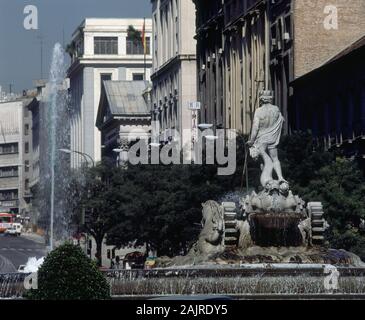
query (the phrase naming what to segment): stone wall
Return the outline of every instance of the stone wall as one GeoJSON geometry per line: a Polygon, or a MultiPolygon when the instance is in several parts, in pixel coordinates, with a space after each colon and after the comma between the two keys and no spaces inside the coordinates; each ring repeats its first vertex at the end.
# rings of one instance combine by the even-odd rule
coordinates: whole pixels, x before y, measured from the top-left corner
{"type": "Polygon", "coordinates": [[[361,36],[365,35],[365,0],[293,0],[294,29],[295,39],[295,48],[294,69],[295,79],[315,69],[360,38],[361,36]],[[336,6],[338,14],[338,29],[333,29],[327,30],[324,25],[325,18],[330,15],[324,12],[327,6],[336,6]]]}

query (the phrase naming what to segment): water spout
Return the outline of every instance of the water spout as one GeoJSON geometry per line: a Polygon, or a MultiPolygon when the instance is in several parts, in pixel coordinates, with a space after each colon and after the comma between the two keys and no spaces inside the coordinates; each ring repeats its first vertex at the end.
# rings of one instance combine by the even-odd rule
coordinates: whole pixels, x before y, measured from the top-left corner
{"type": "Polygon", "coordinates": [[[54,239],[54,216],[55,194],[55,170],[56,148],[57,143],[56,138],[57,109],[58,93],[63,83],[65,78],[65,74],[64,51],[61,45],[58,43],[54,46],[52,62],[50,72],[50,77],[49,81],[50,85],[49,97],[50,119],[50,148],[51,146],[50,155],[51,183],[50,214],[50,250],[53,251],[54,239]]]}

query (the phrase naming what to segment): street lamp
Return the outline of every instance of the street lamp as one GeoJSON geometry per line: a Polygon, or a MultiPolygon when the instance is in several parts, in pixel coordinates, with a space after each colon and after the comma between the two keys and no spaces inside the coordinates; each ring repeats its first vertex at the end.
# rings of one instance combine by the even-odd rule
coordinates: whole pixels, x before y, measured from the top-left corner
{"type": "MultiPolygon", "coordinates": [[[[66,149],[59,149],[60,152],[67,154],[71,154],[73,153],[81,155],[85,160],[86,163],[89,164],[89,160],[91,161],[92,165],[92,167],[95,167],[95,162],[93,159],[89,154],[74,150],[66,149]]],[[[86,243],[86,252],[87,252],[89,244],[89,240],[88,233],[86,233],[85,241],[86,243]]],[[[91,252],[90,254],[90,259],[91,257],[91,252]]]]}
{"type": "Polygon", "coordinates": [[[213,127],[213,124],[203,124],[205,123],[201,124],[198,125],[199,129],[203,130],[210,129],[213,127]]]}
{"type": "Polygon", "coordinates": [[[207,139],[205,140],[212,141],[218,140],[219,137],[218,136],[209,135],[204,137],[207,139]]]}
{"type": "Polygon", "coordinates": [[[112,150],[114,151],[112,152],[119,153],[120,153],[124,151],[123,149],[116,148],[112,150]]]}
{"type": "Polygon", "coordinates": [[[123,162],[122,163],[122,167],[126,167],[126,165],[128,161],[128,149],[126,148],[117,148],[113,149],[113,152],[119,154],[119,158],[118,163],[119,166],[119,161],[123,162]]]}
{"type": "Polygon", "coordinates": [[[161,146],[161,144],[159,143],[150,143],[149,145],[152,147],[156,147],[156,148],[161,146]]]}
{"type": "Polygon", "coordinates": [[[74,150],[66,149],[59,149],[59,151],[63,153],[70,154],[74,153],[83,156],[87,164],[91,161],[92,165],[92,167],[95,167],[95,162],[91,156],[89,154],[74,150]]]}

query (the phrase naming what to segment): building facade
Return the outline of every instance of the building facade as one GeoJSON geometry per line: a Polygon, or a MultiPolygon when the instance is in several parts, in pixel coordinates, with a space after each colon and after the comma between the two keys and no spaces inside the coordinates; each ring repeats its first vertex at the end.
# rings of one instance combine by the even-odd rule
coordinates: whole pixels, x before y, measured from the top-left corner
{"type": "Polygon", "coordinates": [[[195,0],[197,24],[197,49],[198,95],[202,103],[201,122],[213,124],[215,128],[230,128],[246,134],[250,132],[253,114],[258,105],[259,92],[264,89],[274,91],[275,102],[280,108],[286,120],[285,133],[291,132],[293,97],[293,91],[290,86],[291,82],[321,65],[338,52],[362,36],[364,32],[365,2],[357,0],[353,1],[335,0],[330,3],[324,0],[315,1],[281,0],[272,1],[260,0],[195,0]]]}
{"type": "Polygon", "coordinates": [[[196,94],[196,42],[194,38],[195,30],[195,9],[192,0],[151,0],[152,5],[153,37],[153,66],[151,79],[153,83],[152,98],[152,120],[158,125],[153,128],[153,134],[155,142],[166,143],[173,138],[179,139],[183,144],[188,143],[183,136],[183,129],[192,129],[192,113],[188,107],[189,103],[197,101],[196,94]]]}
{"type": "Polygon", "coordinates": [[[31,116],[27,106],[32,102],[33,98],[29,98],[24,96],[24,97],[4,102],[0,102],[0,211],[6,211],[20,215],[25,218],[29,215],[30,185],[30,179],[31,175],[30,168],[31,142],[31,116]]]}
{"type": "Polygon", "coordinates": [[[292,84],[294,91],[293,119],[292,124],[294,130],[303,131],[311,131],[314,137],[327,149],[336,148],[341,148],[346,156],[360,160],[365,168],[365,63],[364,59],[365,51],[365,36],[360,41],[355,42],[322,66],[295,80],[292,84]]]}
{"type": "MultiPolygon", "coordinates": [[[[101,83],[105,80],[149,80],[152,64],[151,46],[152,38],[152,21],[147,19],[104,19],[87,18],[77,29],[72,36],[72,41],[68,49],[71,56],[72,63],[68,71],[70,83],[72,111],[71,120],[71,149],[80,152],[88,154],[96,161],[100,161],[102,148],[100,132],[95,126],[101,91],[101,83]],[[137,31],[142,32],[145,23],[146,47],[146,52],[143,47],[143,41],[132,35],[137,31]],[[133,26],[132,33],[128,31],[133,26]]],[[[84,159],[81,155],[72,154],[71,161],[71,167],[79,167],[84,159]]]]}
{"type": "Polygon", "coordinates": [[[40,155],[41,149],[40,142],[41,124],[42,126],[41,115],[41,106],[40,97],[36,97],[29,105],[28,108],[31,115],[31,119],[32,124],[31,129],[31,147],[30,172],[31,170],[30,179],[30,191],[31,195],[30,204],[30,223],[33,231],[37,232],[38,222],[40,215],[39,209],[37,205],[37,198],[39,194],[40,172],[40,155]]]}
{"type": "Polygon", "coordinates": [[[137,140],[145,138],[147,142],[150,137],[151,127],[150,98],[150,84],[146,81],[104,81],[103,84],[97,119],[96,124],[101,133],[103,147],[103,157],[111,160],[115,165],[126,165],[127,160],[126,156],[130,145],[137,140]]]}

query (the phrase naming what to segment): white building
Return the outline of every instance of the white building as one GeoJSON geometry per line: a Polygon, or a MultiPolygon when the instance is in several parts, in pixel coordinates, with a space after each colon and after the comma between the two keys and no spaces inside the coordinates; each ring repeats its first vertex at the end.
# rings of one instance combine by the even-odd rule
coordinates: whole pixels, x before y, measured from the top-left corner
{"type": "MultiPolygon", "coordinates": [[[[100,132],[95,126],[101,91],[101,83],[105,80],[149,80],[152,66],[152,57],[150,48],[152,39],[152,22],[149,18],[145,20],[146,48],[146,56],[144,52],[142,41],[137,41],[128,36],[128,30],[130,26],[142,33],[144,23],[144,19],[110,19],[88,18],[73,33],[71,45],[67,48],[73,60],[68,72],[72,99],[73,112],[71,122],[71,150],[88,154],[96,161],[100,161],[102,148],[100,132]]],[[[78,167],[84,161],[82,156],[73,153],[71,160],[71,167],[78,167]]]]}
{"type": "MultiPolygon", "coordinates": [[[[160,142],[165,143],[171,139],[173,135],[173,130],[177,130],[182,136],[182,129],[192,129],[192,115],[188,107],[189,102],[196,102],[196,42],[194,38],[195,32],[195,6],[191,0],[151,0],[153,8],[153,73],[151,77],[153,84],[152,104],[153,120],[159,122],[159,128],[153,128],[153,135],[158,130],[160,142]]],[[[182,139],[183,145],[187,142],[182,139]]]]}
{"type": "Polygon", "coordinates": [[[28,106],[34,99],[25,97],[16,99],[12,101],[0,102],[0,211],[6,211],[27,216],[29,213],[29,203],[30,189],[29,184],[31,175],[30,170],[31,142],[31,132],[30,123],[31,117],[28,106]]]}

